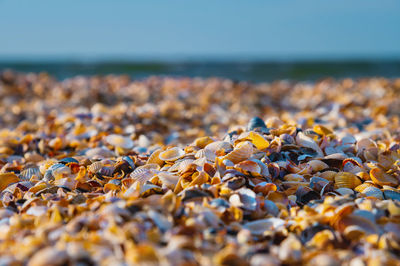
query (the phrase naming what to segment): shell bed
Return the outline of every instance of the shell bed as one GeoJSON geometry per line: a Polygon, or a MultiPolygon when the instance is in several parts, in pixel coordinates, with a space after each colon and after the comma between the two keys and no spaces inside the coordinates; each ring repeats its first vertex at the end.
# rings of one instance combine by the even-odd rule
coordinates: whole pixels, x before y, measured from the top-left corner
{"type": "Polygon", "coordinates": [[[222,79],[152,77],[133,81],[127,76],[77,77],[59,81],[46,74],[27,74],[4,71],[0,76],[0,265],[283,265],[400,265],[400,126],[400,79],[371,78],[334,80],[326,79],[312,83],[283,81],[255,84],[222,79]]]}

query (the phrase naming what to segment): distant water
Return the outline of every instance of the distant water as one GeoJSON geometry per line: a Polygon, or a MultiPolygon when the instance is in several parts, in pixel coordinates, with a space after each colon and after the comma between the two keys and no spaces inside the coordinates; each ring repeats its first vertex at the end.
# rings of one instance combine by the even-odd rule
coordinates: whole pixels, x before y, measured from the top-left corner
{"type": "Polygon", "coordinates": [[[78,75],[92,75],[125,74],[129,75],[134,79],[141,79],[149,76],[156,75],[183,77],[218,77],[229,78],[235,80],[243,80],[255,82],[270,81],[281,79],[298,80],[307,80],[312,81],[327,77],[340,78],[344,78],[348,77],[355,78],[376,76],[392,78],[396,77],[400,77],[400,60],[398,61],[377,61],[365,62],[361,61],[319,62],[210,62],[185,62],[181,63],[167,62],[143,62],[139,63],[121,62],[94,62],[90,63],[66,62],[25,62],[19,61],[15,62],[0,62],[0,71],[7,69],[11,69],[20,72],[47,72],[52,75],[61,80],[78,75]]]}

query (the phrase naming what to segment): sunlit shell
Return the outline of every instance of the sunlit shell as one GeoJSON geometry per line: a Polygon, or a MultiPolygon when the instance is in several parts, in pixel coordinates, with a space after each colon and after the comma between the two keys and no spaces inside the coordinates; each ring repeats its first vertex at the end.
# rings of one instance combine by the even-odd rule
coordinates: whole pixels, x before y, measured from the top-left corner
{"type": "Polygon", "coordinates": [[[340,188],[348,188],[353,189],[358,186],[362,183],[360,179],[355,175],[351,173],[345,172],[340,172],[336,174],[335,179],[335,187],[340,188]]]}
{"type": "Polygon", "coordinates": [[[211,138],[207,136],[204,137],[201,137],[196,139],[196,140],[192,143],[196,146],[202,149],[208,145],[209,144],[215,141],[211,138]]]}
{"type": "Polygon", "coordinates": [[[65,188],[71,191],[74,190],[75,186],[77,182],[77,181],[72,178],[62,178],[54,181],[54,185],[60,187],[65,188]]]}
{"type": "Polygon", "coordinates": [[[163,161],[175,161],[184,156],[185,154],[184,150],[180,148],[176,147],[174,147],[160,153],[159,155],[159,159],[163,161]]]}
{"type": "Polygon", "coordinates": [[[382,186],[384,185],[391,186],[393,187],[398,185],[399,183],[398,179],[394,177],[389,174],[385,173],[384,171],[379,168],[372,168],[370,171],[370,175],[371,179],[374,183],[382,186]]]}
{"type": "Polygon", "coordinates": [[[179,163],[177,169],[179,173],[184,173],[190,171],[195,171],[198,165],[194,164],[194,160],[190,159],[185,159],[179,163]]]}
{"type": "Polygon", "coordinates": [[[370,187],[375,187],[377,186],[370,181],[366,181],[368,182],[365,182],[355,188],[354,190],[361,193],[367,188],[370,187]]]}
{"type": "Polygon", "coordinates": [[[333,131],[322,125],[315,125],[313,128],[313,129],[317,134],[324,135],[329,135],[333,134],[333,131]]]}
{"type": "Polygon", "coordinates": [[[124,149],[129,149],[133,148],[134,144],[134,143],[129,137],[125,137],[121,135],[113,134],[106,136],[105,140],[107,143],[115,147],[120,147],[124,149]]]}
{"type": "Polygon", "coordinates": [[[245,209],[246,210],[254,211],[255,210],[257,206],[256,195],[252,190],[246,188],[242,188],[239,190],[229,198],[229,201],[233,206],[245,209]]]}
{"type": "Polygon", "coordinates": [[[269,143],[263,136],[256,132],[252,131],[250,132],[245,132],[241,134],[235,142],[235,146],[236,145],[240,142],[245,141],[250,141],[257,149],[262,150],[268,148],[269,144],[269,143]]]}
{"type": "Polygon", "coordinates": [[[232,149],[232,145],[228,142],[224,141],[215,141],[205,146],[204,150],[209,151],[210,151],[214,154],[216,154],[217,151],[222,150],[227,151],[231,149],[232,149]]]}
{"type": "Polygon", "coordinates": [[[164,161],[159,158],[159,156],[162,151],[162,149],[158,149],[156,150],[152,153],[147,161],[147,164],[157,164],[161,166],[165,165],[164,164],[164,161]]]}
{"type": "Polygon", "coordinates": [[[335,191],[341,195],[354,195],[354,191],[352,189],[344,187],[342,187],[335,190],[335,191]]]}
{"type": "Polygon", "coordinates": [[[317,152],[318,156],[323,157],[324,155],[321,149],[318,145],[312,138],[308,137],[304,134],[301,132],[299,132],[296,137],[296,143],[300,146],[309,148],[317,152]]]}
{"type": "Polygon", "coordinates": [[[146,182],[142,184],[140,184],[140,190],[139,192],[142,197],[146,197],[150,195],[155,193],[159,193],[162,192],[162,188],[153,184],[146,182]]]}
{"type": "Polygon", "coordinates": [[[231,161],[236,164],[240,162],[250,158],[253,152],[254,148],[252,143],[247,141],[245,141],[238,144],[233,151],[224,156],[223,159],[227,159],[231,161]]]}
{"type": "Polygon", "coordinates": [[[338,172],[332,171],[325,171],[319,174],[320,177],[325,179],[329,181],[334,181],[335,177],[337,173],[338,172]]]}
{"type": "Polygon", "coordinates": [[[389,201],[388,204],[388,210],[390,214],[390,215],[395,216],[400,216],[400,206],[399,202],[393,201],[389,201]]]}
{"type": "Polygon", "coordinates": [[[235,169],[245,174],[255,176],[259,176],[261,172],[261,168],[256,162],[248,160],[244,161],[243,161],[235,165],[235,169]]]}
{"type": "Polygon", "coordinates": [[[337,230],[344,232],[347,227],[353,225],[361,227],[363,231],[367,234],[377,234],[379,233],[379,229],[377,225],[372,221],[363,217],[350,214],[351,215],[347,215],[340,218],[337,224],[337,230]]]}

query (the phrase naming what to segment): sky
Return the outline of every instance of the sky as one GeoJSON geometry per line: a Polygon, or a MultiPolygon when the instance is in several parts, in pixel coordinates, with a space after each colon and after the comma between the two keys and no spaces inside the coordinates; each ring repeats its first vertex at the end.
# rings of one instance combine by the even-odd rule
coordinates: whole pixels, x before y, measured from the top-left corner
{"type": "Polygon", "coordinates": [[[315,59],[356,58],[367,59],[400,58],[400,0],[394,0],[244,0],[203,0],[199,1],[177,0],[147,0],[143,1],[123,0],[68,0],[63,1],[47,0],[0,0],[0,58],[31,58],[102,59],[106,58],[137,59],[231,58],[236,59],[274,59],[285,60],[317,58],[315,59]]]}

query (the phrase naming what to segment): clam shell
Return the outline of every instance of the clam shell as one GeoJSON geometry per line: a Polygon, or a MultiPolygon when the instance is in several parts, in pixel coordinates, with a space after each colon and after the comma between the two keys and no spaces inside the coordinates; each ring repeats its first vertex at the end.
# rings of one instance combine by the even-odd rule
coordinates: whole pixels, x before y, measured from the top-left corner
{"type": "Polygon", "coordinates": [[[180,148],[176,147],[174,147],[160,153],[159,155],[159,159],[163,161],[175,161],[184,156],[185,154],[184,150],[180,148]]]}
{"type": "Polygon", "coordinates": [[[259,163],[249,160],[245,160],[247,161],[243,161],[235,165],[234,169],[247,175],[256,176],[260,176],[261,171],[261,167],[257,164],[259,163]]]}
{"type": "Polygon", "coordinates": [[[335,187],[338,188],[348,188],[353,189],[358,186],[362,183],[360,179],[355,175],[351,173],[347,172],[338,172],[335,177],[335,187]]]}
{"type": "Polygon", "coordinates": [[[228,142],[224,141],[215,141],[205,146],[205,151],[210,151],[214,154],[219,150],[224,150],[226,151],[232,149],[232,145],[228,142]]]}
{"type": "Polygon", "coordinates": [[[115,147],[119,147],[125,149],[129,149],[133,148],[134,144],[134,142],[128,137],[123,137],[125,136],[114,134],[112,134],[105,137],[105,141],[109,144],[115,147]]]}
{"type": "Polygon", "coordinates": [[[312,160],[307,163],[307,165],[312,169],[310,170],[314,173],[318,172],[327,168],[329,168],[329,166],[325,163],[319,160],[312,160]]]}
{"type": "Polygon", "coordinates": [[[376,187],[376,185],[375,185],[369,181],[367,182],[365,182],[355,188],[354,190],[361,193],[367,188],[370,187],[376,187]]]}
{"type": "Polygon", "coordinates": [[[164,161],[159,158],[159,156],[162,151],[162,149],[158,149],[154,151],[150,156],[147,161],[147,164],[158,164],[161,168],[164,164],[164,161]]]}
{"type": "Polygon", "coordinates": [[[196,139],[193,143],[195,146],[201,149],[205,148],[207,145],[213,142],[214,142],[214,140],[207,136],[203,137],[201,137],[196,139]]]}
{"type": "Polygon", "coordinates": [[[232,152],[229,153],[223,157],[224,161],[226,159],[231,161],[236,164],[240,162],[250,158],[253,152],[254,148],[252,143],[247,141],[245,141],[240,143],[239,143],[232,152]]]}
{"type": "Polygon", "coordinates": [[[230,196],[229,201],[233,206],[242,208],[243,209],[247,210],[252,211],[256,210],[257,204],[256,198],[256,194],[251,190],[246,188],[242,188],[237,191],[237,193],[230,196]]]}
{"type": "Polygon", "coordinates": [[[372,168],[370,171],[370,175],[371,179],[374,183],[382,186],[385,185],[394,187],[398,185],[399,183],[398,179],[386,173],[382,170],[379,168],[372,168]]]}

